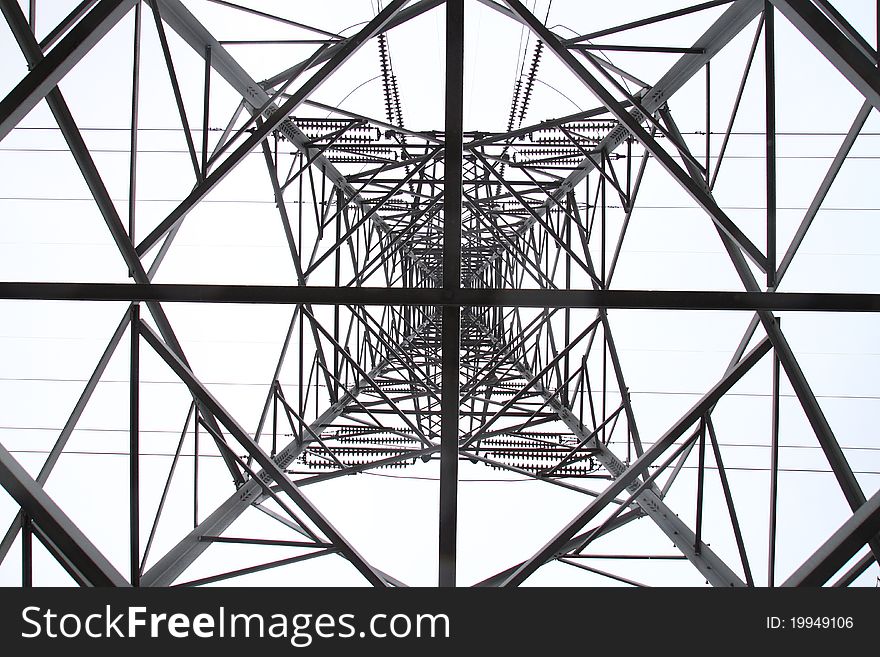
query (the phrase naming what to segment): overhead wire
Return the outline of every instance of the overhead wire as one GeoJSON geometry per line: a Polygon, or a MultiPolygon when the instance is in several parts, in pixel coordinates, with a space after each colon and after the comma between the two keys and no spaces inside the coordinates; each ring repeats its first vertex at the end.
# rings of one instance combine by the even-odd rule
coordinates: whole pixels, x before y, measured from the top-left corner
{"type": "MultiPolygon", "coordinates": [[[[97,450],[72,450],[63,452],[64,455],[103,456],[109,456],[130,457],[129,452],[125,451],[97,450]]],[[[417,475],[394,475],[379,473],[363,472],[363,474],[399,479],[434,481],[439,481],[439,477],[432,477],[417,475]]],[[[776,471],[788,473],[833,474],[832,469],[812,468],[790,468],[780,467],[776,471]]],[[[520,479],[459,479],[460,482],[507,482],[540,481],[536,478],[524,478],[520,479]]],[[[767,472],[772,468],[766,467],[732,466],[724,465],[724,471],[744,471],[767,472]]],[[[51,450],[23,449],[10,449],[9,452],[15,454],[48,454],[51,450]]],[[[175,453],[167,452],[139,452],[141,457],[173,457],[175,453]]],[[[859,470],[852,473],[864,475],[880,475],[880,471],[872,470],[859,470]]],[[[198,458],[222,458],[221,454],[210,454],[200,453],[198,458]]],[[[704,465],[705,470],[718,470],[717,466],[704,465]]],[[[180,457],[193,457],[194,454],[181,452],[180,457]]],[[[698,469],[700,466],[682,466],[682,469],[698,469]]],[[[128,429],[119,432],[127,434],[128,429]]],[[[659,466],[648,466],[653,469],[659,466]]],[[[467,459],[466,455],[462,455],[463,459],[467,459]]]]}
{"type": "MultiPolygon", "coordinates": [[[[0,377],[0,382],[12,382],[21,383],[25,382],[42,383],[86,383],[87,379],[52,377],[0,377]]],[[[704,393],[694,391],[658,390],[628,390],[629,395],[674,396],[700,396],[704,393]]],[[[816,399],[880,400],[880,395],[856,394],[815,394],[816,399]]],[[[264,382],[249,382],[215,381],[205,382],[205,385],[220,386],[263,387],[269,385],[264,382]]],[[[772,393],[745,392],[728,392],[725,397],[758,398],[770,398],[772,393]]],[[[168,380],[140,380],[140,385],[185,385],[182,381],[168,380]]],[[[98,384],[129,384],[129,379],[102,379],[98,384]]],[[[779,393],[781,398],[797,398],[794,393],[779,393]]],[[[319,383],[308,386],[322,388],[327,384],[319,383]]],[[[855,357],[862,357],[867,354],[846,354],[855,357]]],[[[285,387],[299,387],[295,384],[285,384],[285,387]]],[[[593,394],[601,394],[603,390],[595,390],[593,394]]],[[[706,353],[697,351],[693,353],[706,353]]],[[[613,389],[607,392],[615,392],[613,389]]]]}

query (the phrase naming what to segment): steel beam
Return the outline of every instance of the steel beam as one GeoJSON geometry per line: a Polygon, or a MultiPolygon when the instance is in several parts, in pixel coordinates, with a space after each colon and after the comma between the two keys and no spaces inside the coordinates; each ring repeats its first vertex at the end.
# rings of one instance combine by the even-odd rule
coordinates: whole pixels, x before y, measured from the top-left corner
{"type": "MultiPolygon", "coordinates": [[[[702,54],[690,54],[682,56],[641,99],[641,107],[650,113],[655,112],[671,98],[688,81],[696,74],[761,12],[763,0],[736,0],[717,20],[710,28],[693,43],[692,49],[701,51],[702,54]]],[[[555,194],[557,200],[563,200],[566,194],[577,186],[595,166],[589,158],[585,158],[578,166],[561,184],[559,190],[555,194]]],[[[598,149],[610,153],[625,141],[629,133],[621,126],[611,132],[600,144],[598,149]]],[[[632,109],[633,116],[641,118],[641,111],[632,109]]]]}
{"type": "MultiPolygon", "coordinates": [[[[211,51],[210,67],[241,95],[251,113],[258,111],[273,112],[278,107],[269,105],[271,98],[261,85],[257,83],[220,43],[179,0],[146,0],[148,4],[159,8],[161,19],[201,57],[205,57],[206,52],[211,51]]],[[[322,155],[314,157],[315,164],[338,188],[344,190],[348,196],[355,196],[356,192],[337,168],[322,155]]],[[[301,151],[308,157],[318,148],[307,146],[308,138],[286,117],[277,128],[301,151]]],[[[143,242],[138,252],[143,253],[148,247],[149,242],[143,242]]],[[[337,51],[342,42],[322,52],[337,51]]]]}
{"type": "Polygon", "coordinates": [[[810,1],[800,0],[770,0],[775,7],[823,54],[876,109],[880,109],[880,74],[874,62],[810,1]]]}
{"type": "MultiPolygon", "coordinates": [[[[662,500],[660,491],[653,484],[637,495],[634,502],[658,527],[714,587],[739,587],[746,585],[704,542],[698,540],[694,533],[662,500]]],[[[560,403],[541,383],[537,382],[533,387],[576,438],[583,442],[583,448],[596,450],[593,455],[615,480],[626,471],[627,467],[603,442],[590,434],[575,414],[560,403]]],[[[528,382],[535,378],[528,365],[510,355],[509,360],[528,382]]],[[[641,482],[636,478],[626,489],[631,493],[638,491],[641,482]]],[[[486,340],[499,343],[486,332],[486,340]]]]}
{"type": "Polygon", "coordinates": [[[0,483],[28,516],[41,534],[45,535],[64,556],[69,565],[73,567],[81,580],[90,586],[107,586],[126,587],[130,585],[126,580],[41,487],[25,470],[4,447],[0,444],[0,483]]]}
{"type": "Polygon", "coordinates": [[[140,308],[138,304],[132,304],[130,308],[131,339],[130,346],[129,409],[130,420],[129,433],[129,503],[130,573],[131,585],[138,588],[140,577],[140,336],[140,308]]]}
{"type": "Polygon", "coordinates": [[[765,339],[750,352],[710,390],[677,422],[624,471],[589,505],[537,553],[525,562],[503,582],[507,586],[518,586],[543,564],[563,554],[562,548],[572,538],[622,492],[637,480],[684,432],[702,417],[738,381],[770,350],[770,341],[765,339]]]}
{"type": "Polygon", "coordinates": [[[807,586],[821,586],[855,555],[857,551],[880,532],[880,490],[857,509],[853,515],[807,560],[781,585],[784,587],[807,586]]]}
{"type": "MultiPolygon", "coordinates": [[[[194,47],[198,44],[204,54],[206,47],[211,46],[211,65],[240,92],[251,107],[263,112],[264,120],[232,152],[198,183],[186,198],[137,247],[138,254],[143,255],[158,243],[161,238],[172,229],[221,181],[274,130],[284,125],[291,136],[291,142],[303,144],[304,138],[293,126],[288,117],[315,90],[370,39],[383,29],[408,0],[394,0],[354,36],[342,42],[337,52],[316,73],[293,92],[281,106],[266,105],[270,98],[259,85],[249,86],[250,78],[228,54],[205,29],[177,0],[161,0],[163,17],[169,25],[194,47]]],[[[351,189],[337,170],[324,167],[325,175],[336,177],[334,183],[347,190],[351,189]]]]}
{"type": "Polygon", "coordinates": [[[623,128],[640,142],[674,179],[707,213],[720,229],[727,234],[760,269],[767,270],[767,259],[718,205],[712,197],[704,181],[695,180],[668,154],[640,123],[651,113],[647,108],[637,116],[632,116],[617,100],[543,24],[517,0],[504,0],[526,22],[529,28],[560,60],[575,76],[579,78],[620,123],[623,128]]]}
{"type": "MultiPolygon", "coordinates": [[[[265,89],[267,83],[259,84],[246,71],[179,0],[147,0],[160,14],[162,20],[200,56],[204,57],[207,52],[211,52],[210,61],[211,68],[237,91],[251,114],[261,112],[267,117],[276,113],[278,109],[265,89]]],[[[306,158],[310,164],[318,168],[348,200],[367,212],[372,208],[363,202],[361,194],[324,154],[319,147],[309,145],[309,140],[290,118],[285,117],[276,127],[306,158]]],[[[192,209],[197,188],[172,214],[137,246],[138,255],[143,255],[156,245],[162,234],[169,232],[171,226],[179,227],[181,219],[192,209]]],[[[346,39],[330,45],[317,53],[295,70],[291,69],[283,80],[298,76],[314,66],[329,60],[350,40],[346,39]]],[[[440,4],[439,0],[423,0],[410,7],[399,11],[376,33],[381,33],[440,4]]],[[[378,230],[384,234],[391,232],[377,212],[372,214],[371,220],[378,230]]],[[[167,249],[167,241],[162,248],[167,249]]]]}
{"type": "MultiPolygon", "coordinates": [[[[14,87],[0,103],[0,141],[4,138],[58,83],[124,16],[135,4],[138,0],[103,0],[77,23],[63,39],[43,58],[32,69],[25,78],[14,87]]],[[[13,0],[1,0],[6,9],[19,9],[13,0]]]]}
{"type": "MultiPolygon", "coordinates": [[[[864,503],[865,496],[799,364],[773,313],[766,309],[759,309],[757,315],[774,347],[785,372],[849,505],[854,510],[864,503]]],[[[809,225],[807,218],[819,205],[830,187],[843,159],[858,131],[856,126],[865,110],[864,106],[848,134],[817,193],[805,220],[793,241],[786,258],[788,262],[796,251],[809,225]]],[[[731,238],[716,225],[721,240],[747,292],[756,292],[761,289],[741,251],[731,238]]],[[[868,541],[876,559],[880,555],[880,537],[874,537],[868,541]]],[[[667,119],[672,134],[678,141],[682,141],[677,127],[669,115],[667,119]]],[[[754,320],[749,329],[750,334],[758,324],[754,320]]],[[[778,275],[773,284],[778,285],[780,277],[778,275]]],[[[784,265],[779,269],[785,274],[784,265]]]]}
{"type": "Polygon", "coordinates": [[[439,566],[439,586],[452,587],[456,586],[458,478],[460,393],[459,374],[460,367],[461,308],[457,306],[445,306],[442,311],[442,332],[441,355],[442,359],[441,404],[441,452],[440,475],[439,540],[438,552],[439,566]]]}
{"type": "MultiPolygon", "coordinates": [[[[776,106],[775,23],[773,6],[765,0],[764,21],[765,63],[765,141],[766,201],[766,256],[768,265],[765,269],[768,289],[775,287],[777,260],[776,252],[777,246],[777,175],[776,106]]],[[[707,139],[710,132],[707,125],[707,139]]]]}
{"type": "MultiPolygon", "coordinates": [[[[42,51],[46,51],[77,22],[81,19],[84,14],[96,4],[97,0],[82,0],[67,16],[56,25],[39,44],[42,51]]],[[[29,16],[28,23],[30,24],[29,16]]]]}
{"type": "MultiPolygon", "coordinates": [[[[562,552],[566,553],[584,545],[587,540],[592,541],[642,517],[641,509],[633,509],[620,514],[608,523],[599,528],[597,532],[591,532],[588,539],[586,534],[573,537],[562,548],[562,552]]],[[[497,587],[503,585],[504,581],[525,563],[521,562],[475,584],[474,587],[497,587]]]]}
{"type": "MultiPolygon", "coordinates": [[[[297,77],[306,71],[327,61],[345,41],[341,41],[332,44],[327,48],[306,60],[295,65],[261,82],[260,87],[268,89],[276,86],[293,77],[297,77]]],[[[446,0],[421,0],[400,11],[391,19],[379,33],[384,33],[443,4],[446,0]]],[[[161,0],[165,3],[169,0],[161,0]]]]}
{"type": "MultiPolygon", "coordinates": [[[[847,502],[854,511],[864,504],[866,498],[804,373],[773,313],[765,309],[757,311],[758,316],[774,348],[794,392],[798,399],[806,417],[812,428],[847,502]]],[[[758,291],[760,287],[742,253],[728,237],[719,230],[719,235],[744,286],[749,291],[758,291]]],[[[868,541],[876,559],[880,556],[880,537],[874,537],[868,541]]]]}
{"type": "MultiPolygon", "coordinates": [[[[446,0],[446,33],[445,138],[443,188],[443,293],[453,293],[461,287],[463,142],[464,8],[464,0],[446,0]]],[[[439,538],[439,586],[454,587],[456,583],[458,474],[459,444],[461,307],[448,305],[442,309],[441,368],[441,440],[439,538]]]]}
{"type": "MultiPolygon", "coordinates": [[[[693,49],[702,51],[702,54],[685,54],[640,99],[642,110],[636,109],[631,110],[631,114],[638,122],[644,119],[643,110],[649,114],[657,111],[689,80],[696,74],[761,12],[764,0],[737,0],[693,43],[693,49]]],[[[552,196],[556,203],[561,203],[569,192],[573,191],[595,167],[595,162],[590,158],[584,158],[573,172],[559,183],[552,196]]],[[[620,123],[597,145],[597,150],[609,154],[624,142],[631,133],[620,123]]],[[[536,221],[532,217],[524,222],[518,232],[524,235],[536,221]]],[[[539,213],[546,213],[553,204],[553,199],[537,209],[539,213]]],[[[625,109],[628,105],[628,101],[623,101],[618,105],[625,109]]]]}
{"type": "Polygon", "coordinates": [[[430,306],[472,306],[553,308],[558,307],[713,311],[724,310],[839,312],[880,312],[880,294],[840,293],[811,293],[747,291],[627,290],[523,289],[462,288],[457,290],[430,288],[329,287],[319,286],[170,284],[0,282],[0,299],[21,300],[143,301],[152,302],[275,304],[430,306]]]}
{"type": "MultiPolygon", "coordinates": [[[[865,496],[803,372],[774,314],[767,309],[759,309],[757,315],[775,349],[780,362],[798,399],[850,507],[854,510],[864,503],[865,496]]],[[[742,252],[729,236],[716,225],[719,236],[744,287],[749,292],[757,292],[761,289],[742,252]]],[[[833,163],[814,201],[814,206],[820,197],[824,198],[823,188],[836,173],[833,163]]],[[[876,559],[880,554],[880,537],[874,537],[869,542],[876,559]]],[[[680,133],[672,118],[668,117],[671,134],[681,142],[680,133]]],[[[837,156],[847,148],[846,144],[855,129],[851,129],[837,156]]],[[[749,328],[750,334],[757,325],[754,321],[749,328]]]]}
{"type": "Polygon", "coordinates": [[[263,470],[263,474],[267,480],[274,480],[283,491],[306,515],[323,534],[338,547],[340,551],[369,582],[376,586],[386,586],[385,582],[347,541],[311,503],[290,480],[275,460],[271,459],[223,407],[194,375],[187,365],[182,362],[151,328],[142,322],[140,328],[142,336],[173,371],[187,386],[195,398],[201,401],[222,424],[263,470]]]}
{"type": "MultiPolygon", "coordinates": [[[[121,219],[77,125],[59,89],[49,90],[46,100],[102,216],[127,267],[130,275],[138,284],[148,284],[153,276],[147,274],[121,219]]],[[[43,61],[43,54],[20,9],[16,4],[3,2],[0,8],[30,66],[35,67],[43,61]]],[[[147,305],[157,324],[163,337],[186,362],[183,351],[160,304],[150,300],[147,305]]],[[[239,484],[243,481],[239,472],[224,454],[227,466],[234,480],[239,484]]],[[[208,422],[213,423],[213,419],[208,415],[208,422]]]]}
{"type": "Polygon", "coordinates": [[[838,579],[832,586],[835,587],[848,587],[869,567],[875,562],[873,553],[869,551],[838,579]]]}
{"type": "MultiPolygon", "coordinates": [[[[118,345],[121,341],[129,324],[130,313],[126,310],[120,323],[116,329],[93,371],[68,418],[61,430],[56,441],[42,465],[36,481],[40,486],[44,485],[53,470],[101,378],[118,345]]],[[[23,512],[19,511],[0,543],[0,562],[2,562],[12,545],[21,527],[24,516],[23,512]]]]}
{"type": "MultiPolygon", "coordinates": [[[[170,586],[211,544],[201,540],[202,535],[219,536],[253,504],[259,501],[263,494],[263,486],[258,482],[250,479],[210,514],[196,527],[148,570],[142,576],[141,585],[155,587],[170,586]]],[[[318,434],[345,411],[348,402],[346,398],[334,404],[309,425],[302,440],[295,439],[286,445],[272,458],[281,470],[287,468],[313,440],[312,436],[318,434]]],[[[374,379],[391,364],[386,360],[381,362],[369,373],[374,379]]],[[[366,380],[360,380],[350,392],[356,396],[368,386],[366,380]]],[[[419,335],[422,326],[410,335],[400,346],[405,349],[408,343],[419,335]]],[[[261,471],[257,477],[264,478],[265,474],[261,471]]]]}
{"type": "Polygon", "coordinates": [[[775,278],[775,283],[777,287],[789,268],[808,231],[820,209],[840,170],[846,161],[850,151],[872,111],[873,107],[869,102],[865,101],[840,146],[809,206],[788,248],[779,265],[775,278]]]}
{"type": "Polygon", "coordinates": [[[566,40],[565,43],[569,45],[593,40],[600,37],[618,33],[671,19],[712,8],[724,4],[728,4],[733,0],[712,0],[707,2],[643,19],[630,22],[614,27],[604,29],[566,40]]]}

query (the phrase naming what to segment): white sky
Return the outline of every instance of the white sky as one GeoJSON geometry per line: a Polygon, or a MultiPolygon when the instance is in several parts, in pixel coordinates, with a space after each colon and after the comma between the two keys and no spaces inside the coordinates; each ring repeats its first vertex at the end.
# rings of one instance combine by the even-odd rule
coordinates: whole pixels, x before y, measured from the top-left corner
{"type": "MultiPolygon", "coordinates": [[[[44,102],[0,146],[0,280],[126,282],[128,273],[44,102]]],[[[0,302],[0,440],[32,474],[37,471],[123,313],[125,303],[0,302]]],[[[750,318],[748,313],[614,311],[610,319],[644,442],[654,441],[721,376],[750,318]]],[[[257,151],[188,216],[155,282],[294,284],[295,279],[261,155],[257,151]]],[[[779,252],[781,256],[862,101],[857,91],[779,15],[777,19],[777,128],[779,135],[779,252]]],[[[783,328],[867,497],[880,488],[880,447],[872,430],[880,416],[878,323],[876,315],[782,313],[783,328]]],[[[371,563],[409,584],[430,586],[436,582],[437,461],[310,486],[305,492],[371,563]]],[[[127,336],[80,422],[67,449],[91,453],[63,455],[46,488],[122,573],[128,568],[127,336]]],[[[473,584],[533,554],[591,500],[587,496],[462,461],[459,500],[459,582],[473,584]]],[[[708,217],[651,161],[615,275],[615,287],[632,289],[742,289],[708,217]]],[[[786,278],[781,291],[877,292],[880,282],[876,172],[880,126],[873,111],[786,278]]],[[[287,307],[167,305],[166,310],[195,372],[248,431],[254,431],[291,312],[287,307]]],[[[848,517],[848,509],[792,391],[783,379],[777,574],[782,581],[848,517]]],[[[60,84],[122,217],[127,211],[132,16],[126,17],[60,84]]],[[[735,387],[713,414],[756,581],[766,583],[771,365],[767,358],[735,387]]],[[[151,15],[145,8],[142,55],[137,236],[141,238],[189,192],[194,181],[151,15]]],[[[523,37],[520,26],[474,1],[466,3],[465,130],[504,130],[523,37]]],[[[443,9],[395,29],[388,37],[407,127],[418,130],[443,129],[443,9]]],[[[764,135],[734,134],[715,191],[719,203],[756,244],[764,244],[764,135]]],[[[175,446],[191,398],[169,370],[143,344],[143,451],[168,455],[175,446]]],[[[380,82],[379,73],[377,47],[372,41],[313,95],[320,101],[384,119],[380,82]]],[[[598,3],[552,0],[548,24],[562,36],[596,30],[689,4],[675,1],[598,3]]],[[[592,95],[545,51],[526,124],[598,106],[592,95]]],[[[375,14],[368,0],[287,3],[247,0],[252,6],[347,36],[375,14]]],[[[311,38],[306,32],[198,0],[185,3],[218,39],[311,38]]],[[[754,31],[754,22],[712,61],[712,132],[724,131],[754,31]]],[[[357,572],[339,557],[325,557],[224,583],[262,585],[363,584],[357,572]]],[[[607,38],[602,43],[689,46],[721,12],[720,8],[607,38]]],[[[191,527],[192,457],[183,458],[152,554],[158,558],[191,527]]],[[[670,109],[695,154],[702,160],[705,124],[704,77],[699,74],[670,100],[670,109]]],[[[649,519],[641,519],[591,546],[596,553],[671,554],[675,549],[649,519]]],[[[652,585],[703,585],[704,580],[688,562],[598,562],[594,565],[652,585]]],[[[291,555],[285,548],[214,546],[183,577],[190,579],[291,555]]],[[[704,538],[739,573],[738,559],[715,470],[707,472],[704,538]]],[[[308,56],[314,46],[229,46],[240,63],[259,81],[308,56]]],[[[203,60],[168,30],[191,124],[200,128],[203,60]]],[[[759,47],[735,129],[739,134],[763,131],[763,47],[759,47]]],[[[206,455],[201,460],[200,517],[234,491],[219,459],[206,455]]],[[[170,456],[142,457],[144,541],[170,462],[170,456]]],[[[616,585],[613,581],[553,562],[528,579],[528,585],[616,585]]],[[[613,62],[651,84],[679,55],[608,53],[613,62]]],[[[0,26],[0,93],[5,95],[26,73],[24,61],[6,25],[0,26]]],[[[665,500],[693,529],[696,449],[665,500]]],[[[211,128],[223,128],[239,100],[217,75],[212,77],[211,128]]],[[[226,534],[297,538],[252,509],[226,534]]],[[[875,3],[853,0],[834,4],[874,44],[875,3]]],[[[76,2],[39,2],[37,36],[44,35],[76,2]]],[[[67,584],[67,575],[38,547],[35,584],[67,584]]],[[[0,585],[20,584],[18,542],[0,568],[0,585]]],[[[0,492],[2,531],[18,509],[0,492]]],[[[610,209],[609,232],[615,238],[623,213],[610,209]]],[[[875,563],[858,583],[873,586],[879,573],[875,563]]],[[[580,311],[571,324],[582,327],[593,315],[580,311]]],[[[716,157],[722,136],[713,134],[711,155],[716,157]]],[[[548,2],[539,0],[534,12],[543,19],[548,2]]],[[[292,386],[295,358],[284,369],[292,386]]],[[[301,107],[298,116],[324,116],[301,107]]],[[[605,481],[585,481],[599,491],[605,481]]]]}

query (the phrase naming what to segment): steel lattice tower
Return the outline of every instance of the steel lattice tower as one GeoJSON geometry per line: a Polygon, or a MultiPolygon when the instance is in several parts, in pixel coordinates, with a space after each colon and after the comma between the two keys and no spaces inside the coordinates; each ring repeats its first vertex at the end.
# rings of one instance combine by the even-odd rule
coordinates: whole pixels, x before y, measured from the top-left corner
{"type": "MultiPolygon", "coordinates": [[[[870,401],[846,417],[832,412],[782,324],[829,314],[873,318],[880,307],[875,287],[783,285],[842,170],[858,159],[854,146],[880,107],[878,52],[838,6],[824,0],[728,0],[682,4],[656,15],[645,5],[591,34],[588,15],[570,7],[569,34],[517,0],[388,0],[343,36],[298,14],[295,2],[275,15],[251,3],[112,0],[79,2],[49,30],[39,29],[40,3],[30,3],[30,17],[15,0],[1,0],[7,34],[26,60],[0,103],[0,139],[12,145],[35,107],[49,115],[116,249],[114,277],[47,281],[40,275],[6,275],[0,290],[9,313],[52,300],[126,309],[39,462],[24,460],[12,433],[0,432],[0,477],[15,515],[0,545],[0,560],[21,565],[22,585],[33,582],[34,537],[79,585],[203,585],[337,554],[374,587],[412,583],[347,533],[339,507],[364,508],[363,502],[320,496],[334,482],[369,498],[370,473],[430,480],[434,497],[417,514],[430,520],[434,585],[518,586],[546,565],[599,577],[588,582],[709,584],[716,586],[852,584],[872,568],[880,552],[880,493],[868,456],[877,444],[870,438],[849,449],[876,415],[870,401]],[[862,106],[840,132],[819,176],[796,185],[805,200],[795,219],[780,192],[788,156],[776,124],[784,122],[776,35],[783,29],[829,68],[862,106]],[[692,395],[671,414],[639,397],[631,379],[651,380],[624,346],[629,337],[663,331],[648,310],[728,321],[739,337],[725,348],[723,368],[690,375],[692,395]],[[235,356],[221,351],[206,359],[178,329],[189,321],[180,307],[283,310],[285,331],[273,345],[272,370],[247,405],[205,377],[206,366],[235,356]],[[526,539],[514,559],[481,553],[483,576],[462,581],[462,508],[493,514],[489,495],[461,497],[464,472],[504,490],[511,475],[571,500],[558,508],[567,519],[548,533],[512,515],[526,539]],[[270,213],[287,265],[281,280],[201,282],[174,260],[188,225],[233,222],[245,235],[270,213]],[[66,97],[66,76],[96,62],[88,54],[114,38],[134,53],[125,167],[100,165],[100,147],[75,118],[86,102],[66,97]],[[476,130],[466,124],[469,19],[479,11],[520,30],[520,60],[504,128],[476,130]],[[108,449],[125,452],[124,487],[102,483],[102,469],[72,468],[68,459],[81,448],[82,417],[118,359],[125,360],[125,393],[119,399],[127,425],[108,449]],[[627,240],[643,224],[681,246],[693,235],[719,247],[704,270],[686,272],[687,285],[656,286],[627,240]],[[400,69],[425,54],[397,34],[443,26],[442,123],[428,130],[406,112],[415,103],[400,69]],[[779,508],[780,450],[796,446],[821,452],[828,505],[797,519],[779,508]],[[141,87],[149,64],[162,67],[185,175],[150,168],[143,123],[152,100],[141,87]],[[328,104],[317,91],[369,59],[373,101],[328,104]],[[747,175],[734,165],[738,115],[758,112],[760,154],[747,175]],[[208,8],[242,20],[273,24],[271,36],[215,34],[200,14],[208,8]],[[232,187],[258,192],[266,205],[228,218],[211,199],[232,187]],[[683,229],[645,219],[658,193],[672,199],[667,210],[699,218],[683,229]],[[239,46],[304,47],[308,57],[255,62],[239,46]],[[758,386],[766,418],[728,410],[744,384],[758,386]],[[743,479],[734,448],[761,448],[761,480],[743,479]],[[158,418],[178,424],[158,467],[152,433],[158,418]],[[776,531],[795,536],[819,517],[819,530],[783,556],[776,531]],[[143,191],[167,183],[166,211],[144,211],[143,191]],[[174,402],[158,394],[146,369],[174,377],[174,402]],[[564,94],[592,99],[588,109],[565,111],[564,94]],[[760,213],[746,214],[736,193],[759,199],[760,213]],[[68,493],[52,485],[52,472],[67,466],[68,493]],[[568,86],[547,92],[546,67],[568,86]],[[273,71],[260,82],[248,72],[257,65],[273,71]],[[100,484],[99,503],[78,488],[100,484]],[[228,562],[221,548],[240,549],[228,562]]],[[[870,162],[852,207],[870,213],[870,162]]],[[[248,271],[243,247],[227,256],[230,272],[248,271]]],[[[816,131],[841,129],[818,114],[803,120],[816,131]]],[[[394,522],[405,535],[410,520],[403,513],[394,522]]],[[[663,374],[670,381],[690,374],[673,368],[663,374]]],[[[696,319],[694,333],[716,330],[696,319]]]]}

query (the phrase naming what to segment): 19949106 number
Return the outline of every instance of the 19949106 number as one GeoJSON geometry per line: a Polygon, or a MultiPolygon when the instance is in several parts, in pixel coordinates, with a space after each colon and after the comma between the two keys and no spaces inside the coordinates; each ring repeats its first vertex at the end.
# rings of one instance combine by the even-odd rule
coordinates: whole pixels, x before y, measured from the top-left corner
{"type": "Polygon", "coordinates": [[[768,616],[766,619],[766,629],[852,629],[854,626],[854,621],[852,617],[837,616],[793,616],[785,618],[774,616],[768,616]]]}

